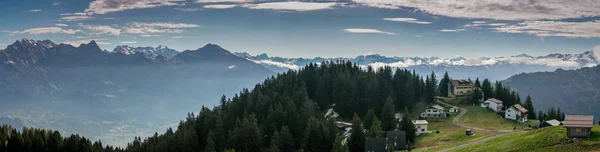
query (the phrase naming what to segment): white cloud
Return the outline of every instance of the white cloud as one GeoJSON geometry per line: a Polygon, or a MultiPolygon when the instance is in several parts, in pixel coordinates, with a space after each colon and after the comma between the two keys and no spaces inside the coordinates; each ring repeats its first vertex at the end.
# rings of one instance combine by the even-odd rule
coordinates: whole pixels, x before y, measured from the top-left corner
{"type": "Polygon", "coordinates": [[[355,28],[350,28],[348,29],[343,29],[347,32],[354,33],[371,33],[380,34],[395,35],[395,33],[382,31],[374,29],[355,28]]]}
{"type": "Polygon", "coordinates": [[[596,59],[596,61],[600,62],[600,45],[596,46],[594,49],[593,47],[593,52],[592,52],[594,56],[596,59]]]}
{"type": "Polygon", "coordinates": [[[191,12],[203,10],[200,8],[174,8],[175,10],[187,12],[191,12]]]}
{"type": "Polygon", "coordinates": [[[418,24],[432,24],[432,22],[422,21],[420,21],[414,18],[385,18],[383,19],[389,21],[402,22],[418,24]]]}
{"type": "Polygon", "coordinates": [[[135,44],[138,42],[134,41],[124,41],[120,43],[124,44],[135,44]]]}
{"type": "Polygon", "coordinates": [[[326,3],[306,2],[302,2],[290,1],[288,2],[271,2],[267,3],[251,4],[246,4],[241,6],[243,7],[253,9],[277,10],[286,11],[313,11],[318,10],[331,9],[336,5],[339,3],[331,3],[333,2],[326,3]]]}
{"type": "Polygon", "coordinates": [[[143,34],[139,36],[144,37],[157,37],[162,35],[155,35],[147,34],[143,34]]]}
{"type": "Polygon", "coordinates": [[[537,57],[515,56],[508,57],[482,58],[461,59],[457,58],[432,58],[416,60],[414,59],[406,59],[401,61],[389,63],[377,62],[368,64],[374,68],[386,66],[405,68],[406,67],[421,65],[429,65],[436,66],[440,65],[463,66],[490,66],[504,64],[511,64],[516,65],[520,64],[533,65],[539,65],[551,67],[562,68],[578,68],[582,66],[590,66],[588,65],[580,65],[576,60],[572,60],[559,58],[545,58],[537,57]]]}
{"type": "Polygon", "coordinates": [[[243,3],[252,2],[255,0],[195,0],[196,3],[243,3]]]}
{"type": "Polygon", "coordinates": [[[600,37],[600,20],[595,20],[597,21],[579,22],[550,21],[526,21],[521,23],[493,28],[491,29],[497,32],[510,33],[520,33],[534,35],[542,37],[554,36],[576,38],[596,38],[600,37]]]}
{"type": "Polygon", "coordinates": [[[76,21],[80,21],[93,19],[93,17],[91,16],[84,16],[86,15],[82,16],[77,15],[73,16],[65,16],[60,18],[60,20],[69,21],[67,22],[76,21]]]}
{"type": "Polygon", "coordinates": [[[127,25],[127,26],[123,28],[123,32],[131,34],[150,35],[154,35],[158,33],[183,33],[185,28],[193,28],[200,27],[199,25],[193,24],[180,23],[160,22],[152,22],[148,23],[142,22],[134,22],[127,25]]]}
{"type": "Polygon", "coordinates": [[[297,70],[301,68],[300,66],[290,63],[286,63],[278,62],[270,60],[249,60],[258,64],[263,64],[276,66],[282,68],[286,68],[294,70],[297,70]]]}
{"type": "Polygon", "coordinates": [[[236,68],[236,65],[232,65],[228,66],[228,69],[232,69],[236,68]]]}
{"type": "Polygon", "coordinates": [[[57,2],[53,2],[52,5],[52,6],[56,6],[61,4],[61,2],[55,1],[57,2]]]}
{"type": "Polygon", "coordinates": [[[420,38],[424,36],[420,35],[415,35],[415,37],[416,37],[420,38]]]}
{"type": "Polygon", "coordinates": [[[464,29],[442,29],[438,31],[442,32],[460,32],[466,30],[464,29]]]}
{"type": "Polygon", "coordinates": [[[180,39],[185,37],[182,36],[174,36],[170,38],[174,39],[180,39]]]}
{"type": "Polygon", "coordinates": [[[66,27],[69,25],[65,24],[59,23],[57,24],[55,24],[55,26],[62,27],[66,27]]]}
{"type": "Polygon", "coordinates": [[[216,4],[212,5],[204,5],[203,8],[214,9],[227,9],[236,7],[239,5],[231,4],[216,4]]]}
{"type": "Polygon", "coordinates": [[[469,24],[464,25],[463,27],[495,27],[509,25],[506,23],[488,23],[484,21],[474,21],[469,24]]]}
{"type": "Polygon", "coordinates": [[[27,11],[29,12],[41,12],[43,10],[39,9],[33,9],[31,10],[27,11]]]}
{"type": "MultiPolygon", "coordinates": [[[[76,47],[80,46],[82,44],[86,44],[92,41],[91,39],[87,39],[83,40],[79,40],[67,41],[61,43],[72,45],[76,47]]],[[[113,44],[109,42],[105,42],[96,40],[96,43],[99,45],[110,45],[113,44]]]]}
{"type": "Polygon", "coordinates": [[[101,34],[107,34],[111,35],[116,36],[120,35],[121,31],[122,30],[118,29],[109,26],[101,25],[87,25],[80,23],[79,22],[78,26],[89,31],[90,34],[100,35],[101,34]]]}
{"type": "Polygon", "coordinates": [[[88,15],[103,14],[122,11],[135,9],[152,8],[165,6],[169,6],[184,5],[185,0],[95,0],[89,4],[88,8],[83,11],[88,15]]]}
{"type": "Polygon", "coordinates": [[[431,14],[438,15],[461,18],[478,18],[504,20],[527,20],[550,19],[563,19],[570,18],[593,17],[600,16],[600,3],[596,0],[579,0],[575,2],[571,0],[480,0],[476,1],[454,0],[354,0],[356,3],[371,7],[399,8],[404,7],[416,8],[418,10],[426,12],[431,14]]]}
{"type": "Polygon", "coordinates": [[[21,31],[15,31],[10,35],[21,34],[31,34],[35,35],[44,34],[74,34],[78,32],[82,32],[79,30],[67,29],[63,29],[59,27],[41,27],[37,28],[33,28],[21,31]]]}

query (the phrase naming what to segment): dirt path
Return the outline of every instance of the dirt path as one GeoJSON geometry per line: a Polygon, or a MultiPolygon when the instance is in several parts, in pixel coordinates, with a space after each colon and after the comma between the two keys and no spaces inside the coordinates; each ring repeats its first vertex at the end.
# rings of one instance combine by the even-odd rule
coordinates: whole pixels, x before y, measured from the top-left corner
{"type": "MultiPolygon", "coordinates": [[[[474,144],[480,143],[485,141],[497,138],[503,136],[516,133],[523,132],[525,131],[504,130],[497,130],[481,128],[476,127],[472,127],[460,124],[460,118],[468,112],[468,110],[467,109],[456,106],[460,109],[460,113],[452,120],[453,125],[457,126],[461,128],[465,128],[475,130],[480,130],[492,132],[496,132],[500,133],[498,134],[483,138],[472,141],[456,146],[445,149],[440,151],[440,152],[444,152],[468,146],[474,144]]],[[[454,106],[444,102],[438,101],[438,103],[451,107],[454,106]]]]}

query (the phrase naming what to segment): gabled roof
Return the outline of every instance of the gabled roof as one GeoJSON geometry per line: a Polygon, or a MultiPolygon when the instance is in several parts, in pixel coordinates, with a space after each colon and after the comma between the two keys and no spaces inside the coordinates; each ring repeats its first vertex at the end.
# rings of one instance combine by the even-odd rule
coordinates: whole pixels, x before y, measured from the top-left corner
{"type": "Polygon", "coordinates": [[[426,125],[429,123],[425,120],[413,120],[413,124],[418,125],[426,125]]]}
{"type": "Polygon", "coordinates": [[[563,126],[568,127],[577,127],[592,128],[594,124],[594,119],[592,115],[567,115],[566,114],[565,119],[563,122],[563,126]]]}
{"type": "Polygon", "coordinates": [[[488,101],[493,102],[498,104],[502,104],[502,101],[494,98],[489,98],[491,99],[486,100],[486,103],[488,101]]]}
{"type": "Polygon", "coordinates": [[[459,79],[457,80],[452,80],[448,83],[450,83],[454,86],[474,86],[474,85],[471,80],[467,79],[466,80],[464,79],[459,79]]]}
{"type": "Polygon", "coordinates": [[[544,122],[553,126],[559,126],[561,122],[555,119],[550,120],[544,122]]]}
{"type": "Polygon", "coordinates": [[[443,110],[445,109],[441,106],[436,104],[436,105],[431,106],[426,109],[434,109],[443,110]]]}
{"type": "Polygon", "coordinates": [[[523,107],[519,104],[516,104],[512,106],[514,107],[514,108],[522,113],[526,113],[529,111],[523,107]]]}

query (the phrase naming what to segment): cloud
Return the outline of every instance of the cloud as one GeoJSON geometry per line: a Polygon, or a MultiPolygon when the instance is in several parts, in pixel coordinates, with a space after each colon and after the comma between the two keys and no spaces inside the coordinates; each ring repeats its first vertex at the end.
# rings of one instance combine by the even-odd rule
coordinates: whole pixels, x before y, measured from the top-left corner
{"type": "Polygon", "coordinates": [[[204,5],[203,8],[214,9],[227,9],[236,7],[239,5],[231,4],[216,4],[212,5],[204,5]]]}
{"type": "Polygon", "coordinates": [[[83,11],[88,15],[103,14],[128,10],[148,8],[152,8],[166,6],[170,6],[185,5],[182,3],[187,0],[95,0],[89,4],[88,8],[83,11]]]}
{"type": "Polygon", "coordinates": [[[157,37],[162,35],[155,35],[147,34],[143,34],[139,36],[144,37],[157,37]]]}
{"type": "Polygon", "coordinates": [[[57,24],[55,24],[55,26],[60,27],[66,27],[69,25],[65,24],[59,23],[57,24]]]}
{"type": "Polygon", "coordinates": [[[600,16],[600,4],[595,0],[581,0],[574,2],[571,0],[480,0],[476,1],[454,0],[354,0],[354,2],[370,7],[384,8],[396,8],[407,7],[426,12],[430,14],[437,15],[460,18],[477,18],[503,20],[521,20],[558,19],[589,17],[595,17],[600,16]]]}
{"type": "Polygon", "coordinates": [[[344,31],[351,33],[371,33],[380,34],[395,35],[395,33],[382,31],[374,29],[370,29],[356,28],[351,28],[347,29],[344,29],[344,31]]]}
{"type": "Polygon", "coordinates": [[[247,59],[258,64],[262,64],[271,65],[282,68],[286,68],[294,70],[297,70],[301,68],[300,66],[290,63],[286,63],[278,62],[270,60],[253,60],[247,59]]]}
{"type": "Polygon", "coordinates": [[[191,12],[203,10],[200,8],[174,8],[175,10],[187,12],[191,12]]]}
{"type": "Polygon", "coordinates": [[[489,66],[505,64],[514,64],[539,65],[551,67],[562,68],[578,68],[582,66],[589,66],[587,65],[581,65],[575,60],[567,60],[560,58],[545,58],[541,57],[521,56],[509,56],[510,57],[480,58],[472,58],[468,59],[460,57],[456,58],[420,58],[416,59],[412,58],[404,59],[400,61],[387,63],[385,62],[380,62],[370,63],[369,65],[375,68],[386,66],[404,68],[412,66],[425,65],[436,66],[440,65],[457,66],[489,66]]]}
{"type": "Polygon", "coordinates": [[[195,0],[195,3],[243,3],[252,2],[255,0],[195,0]]]}
{"type": "Polygon", "coordinates": [[[69,21],[67,22],[76,21],[80,21],[93,19],[95,17],[89,16],[84,16],[86,15],[80,16],[81,15],[76,15],[74,16],[64,16],[59,19],[62,21],[69,21]]]}
{"type": "Polygon", "coordinates": [[[101,34],[107,34],[111,35],[116,36],[120,35],[121,31],[120,29],[113,28],[109,26],[99,25],[88,25],[81,23],[79,23],[78,26],[89,31],[90,34],[100,35],[101,34]]]}
{"type": "Polygon", "coordinates": [[[534,35],[542,37],[556,36],[560,37],[581,38],[596,38],[600,37],[600,20],[595,21],[579,22],[552,21],[527,21],[516,24],[501,26],[502,27],[490,28],[496,32],[509,33],[518,33],[534,35]]]}
{"type": "Polygon", "coordinates": [[[600,62],[600,45],[599,45],[595,47],[592,52],[596,60],[596,61],[600,62]]]}
{"type": "Polygon", "coordinates": [[[124,44],[135,44],[138,42],[134,41],[124,41],[120,43],[124,44]]]}
{"type": "Polygon", "coordinates": [[[385,18],[383,19],[389,21],[402,22],[418,24],[432,24],[432,22],[422,21],[420,21],[414,18],[385,18]]]}
{"type": "Polygon", "coordinates": [[[201,26],[194,24],[179,23],[165,22],[132,22],[122,29],[126,33],[132,34],[149,35],[153,35],[159,33],[183,33],[185,28],[196,28],[201,26]]]}
{"type": "Polygon", "coordinates": [[[55,1],[57,2],[53,2],[52,5],[52,6],[56,6],[61,4],[61,2],[55,1]]]}
{"type": "Polygon", "coordinates": [[[415,37],[416,37],[420,38],[424,36],[420,35],[415,35],[415,37]]]}
{"type": "MultiPolygon", "coordinates": [[[[87,39],[83,40],[78,40],[68,41],[62,42],[62,43],[71,45],[77,47],[81,45],[82,44],[86,44],[92,41],[92,39],[87,39]]],[[[110,45],[113,43],[107,42],[105,42],[96,40],[96,43],[99,45],[110,45]]]]}
{"type": "Polygon", "coordinates": [[[339,4],[337,3],[330,2],[328,3],[304,2],[302,2],[290,1],[288,2],[271,2],[267,3],[251,4],[246,4],[241,6],[243,7],[253,9],[275,10],[286,11],[312,11],[319,10],[332,9],[335,5],[339,4]]]}
{"type": "Polygon", "coordinates": [[[236,65],[232,65],[228,66],[228,69],[232,69],[236,68],[236,65]]]}
{"type": "Polygon", "coordinates": [[[79,30],[67,29],[63,29],[59,27],[41,27],[37,28],[33,28],[21,31],[15,31],[10,35],[21,34],[30,34],[34,35],[45,34],[74,34],[78,32],[82,32],[79,30]]]}
{"type": "Polygon", "coordinates": [[[174,39],[180,39],[185,37],[182,36],[174,36],[170,38],[174,39]]]}
{"type": "Polygon", "coordinates": [[[43,10],[39,9],[33,9],[31,10],[27,11],[29,12],[41,12],[43,10]]]}
{"type": "Polygon", "coordinates": [[[469,24],[464,25],[463,27],[491,27],[504,26],[509,24],[506,23],[488,23],[484,21],[474,21],[469,24]]]}
{"type": "Polygon", "coordinates": [[[466,30],[464,29],[442,29],[438,31],[442,32],[460,32],[466,30]]]}

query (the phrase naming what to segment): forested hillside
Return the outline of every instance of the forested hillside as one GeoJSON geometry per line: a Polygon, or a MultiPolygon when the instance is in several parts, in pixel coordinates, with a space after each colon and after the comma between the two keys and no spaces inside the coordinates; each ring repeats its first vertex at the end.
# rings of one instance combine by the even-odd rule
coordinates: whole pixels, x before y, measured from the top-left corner
{"type": "MultiPolygon", "coordinates": [[[[267,79],[262,83],[256,85],[253,90],[244,89],[239,94],[228,99],[223,95],[219,105],[211,109],[204,106],[198,114],[190,113],[186,119],[180,123],[176,130],[170,128],[162,135],[157,134],[146,139],[137,138],[126,147],[126,151],[222,151],[226,150],[245,151],[261,151],[266,150],[287,151],[301,149],[305,151],[331,151],[332,149],[343,150],[344,146],[339,145],[341,140],[338,136],[338,131],[333,119],[324,119],[324,110],[333,107],[339,114],[341,120],[348,120],[355,114],[362,118],[370,108],[381,120],[381,126],[389,126],[397,121],[392,118],[395,111],[404,111],[407,115],[405,108],[410,109],[418,102],[431,102],[436,91],[435,78],[428,76],[424,79],[410,71],[397,69],[394,73],[390,67],[375,69],[370,68],[363,70],[357,65],[350,62],[339,61],[317,64],[310,64],[297,71],[290,71],[267,79]]],[[[351,151],[364,151],[364,142],[360,142],[360,138],[364,138],[364,133],[355,132],[348,142],[351,151]]],[[[394,127],[384,127],[383,131],[401,129],[394,127]]],[[[356,116],[352,123],[361,124],[356,116]]],[[[33,143],[24,142],[25,145],[33,143]]],[[[359,128],[353,130],[363,130],[359,128]]]]}
{"type": "Polygon", "coordinates": [[[503,84],[510,86],[521,93],[521,95],[531,95],[532,98],[536,99],[535,106],[541,109],[547,109],[551,107],[559,107],[567,114],[592,114],[596,116],[596,118],[600,117],[600,111],[597,110],[600,108],[600,67],[596,66],[597,67],[584,68],[576,70],[559,70],[552,72],[543,72],[523,74],[516,75],[504,81],[503,84]]]}

